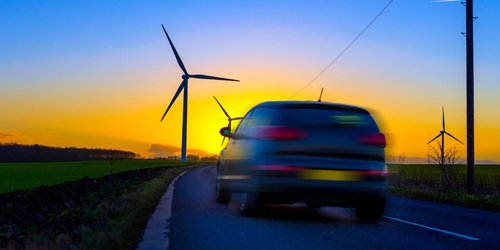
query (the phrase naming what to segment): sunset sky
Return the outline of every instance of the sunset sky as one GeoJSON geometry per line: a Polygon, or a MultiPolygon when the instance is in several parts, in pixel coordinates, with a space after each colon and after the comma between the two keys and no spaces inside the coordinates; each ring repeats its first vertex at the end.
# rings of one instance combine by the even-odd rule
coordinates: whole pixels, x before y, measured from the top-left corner
{"type": "MultiPolygon", "coordinates": [[[[31,1],[0,1],[0,142],[130,150],[146,157],[170,153],[180,154],[182,123],[182,94],[162,122],[161,118],[182,80],[182,74],[161,27],[165,26],[189,73],[238,79],[242,82],[230,82],[189,79],[188,134],[188,152],[199,154],[217,153],[222,149],[219,129],[227,125],[225,116],[212,97],[216,96],[231,116],[242,116],[253,106],[264,101],[287,100],[319,74],[366,26],[390,0],[260,1],[31,1]]],[[[458,1],[395,0],[355,44],[319,78],[293,99],[298,100],[317,100],[323,86],[323,100],[365,107],[377,113],[384,132],[391,134],[392,142],[387,154],[426,157],[428,139],[437,136],[441,128],[441,107],[445,108],[447,131],[466,143],[466,77],[465,23],[465,7],[458,1]]],[[[479,17],[474,23],[475,47],[475,62],[476,160],[500,161],[500,1],[474,1],[474,15],[479,17]]],[[[446,147],[456,145],[464,158],[467,148],[446,137],[446,147]]]]}

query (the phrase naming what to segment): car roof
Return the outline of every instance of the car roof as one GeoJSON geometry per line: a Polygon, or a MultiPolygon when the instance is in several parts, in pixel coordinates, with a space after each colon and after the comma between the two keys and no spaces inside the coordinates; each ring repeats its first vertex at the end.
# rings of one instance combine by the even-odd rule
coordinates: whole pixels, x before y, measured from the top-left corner
{"type": "Polygon", "coordinates": [[[320,108],[323,106],[324,108],[342,110],[360,112],[369,114],[369,112],[365,109],[355,106],[344,104],[327,102],[309,101],[267,101],[269,102],[264,102],[257,105],[252,109],[259,108],[270,108],[274,107],[279,108],[287,108],[314,107],[320,108]]]}

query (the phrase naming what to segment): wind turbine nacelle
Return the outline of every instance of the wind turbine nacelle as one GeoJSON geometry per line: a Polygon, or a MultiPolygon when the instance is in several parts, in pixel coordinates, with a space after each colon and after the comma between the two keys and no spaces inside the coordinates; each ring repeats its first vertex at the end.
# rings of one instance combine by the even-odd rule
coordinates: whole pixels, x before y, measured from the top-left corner
{"type": "Polygon", "coordinates": [[[189,75],[182,75],[182,79],[187,80],[189,77],[189,75]]]}

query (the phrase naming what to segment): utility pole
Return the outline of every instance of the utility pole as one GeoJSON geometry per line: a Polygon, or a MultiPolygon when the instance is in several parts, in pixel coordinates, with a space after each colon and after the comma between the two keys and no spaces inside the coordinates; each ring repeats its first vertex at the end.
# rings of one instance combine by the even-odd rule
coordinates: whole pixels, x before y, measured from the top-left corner
{"type": "Polygon", "coordinates": [[[474,166],[475,162],[474,147],[474,60],[473,56],[474,52],[473,47],[473,23],[476,18],[473,17],[473,0],[466,0],[465,4],[466,10],[466,31],[467,71],[467,81],[466,86],[467,92],[466,97],[467,95],[467,188],[469,194],[475,194],[475,183],[474,166]]]}

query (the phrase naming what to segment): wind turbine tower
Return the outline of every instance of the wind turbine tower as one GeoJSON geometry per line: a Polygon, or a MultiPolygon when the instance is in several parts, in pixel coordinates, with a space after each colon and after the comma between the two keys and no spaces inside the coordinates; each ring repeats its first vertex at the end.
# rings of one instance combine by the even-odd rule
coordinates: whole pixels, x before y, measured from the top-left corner
{"type": "Polygon", "coordinates": [[[198,74],[194,75],[188,74],[188,73],[181,59],[174,46],[163,25],[162,26],[165,33],[178,63],[181,69],[185,73],[182,77],[183,80],[175,94],[171,102],[160,121],[161,122],[182,90],[184,90],[183,107],[183,116],[182,139],[181,162],[186,162],[186,153],[187,123],[187,118],[188,80],[189,78],[206,79],[212,80],[235,81],[239,82],[239,80],[203,75],[198,74]]]}
{"type": "Polygon", "coordinates": [[[447,132],[445,130],[445,124],[444,111],[444,107],[442,108],[443,122],[443,130],[441,131],[440,132],[438,136],[437,136],[426,144],[430,144],[433,141],[440,137],[442,137],[441,152],[441,165],[444,165],[444,136],[445,134],[451,137],[462,144],[463,144],[462,142],[447,132]]]}

